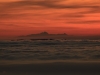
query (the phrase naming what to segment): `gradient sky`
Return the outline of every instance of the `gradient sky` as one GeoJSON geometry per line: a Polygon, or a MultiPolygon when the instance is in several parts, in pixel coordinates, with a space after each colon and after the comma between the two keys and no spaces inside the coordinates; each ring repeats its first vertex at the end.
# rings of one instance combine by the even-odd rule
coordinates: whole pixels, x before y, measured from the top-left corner
{"type": "Polygon", "coordinates": [[[70,35],[99,35],[100,33],[100,0],[0,0],[0,37],[9,36],[16,36],[29,34],[34,33],[38,33],[43,31],[47,31],[50,33],[66,33],[70,35]]]}

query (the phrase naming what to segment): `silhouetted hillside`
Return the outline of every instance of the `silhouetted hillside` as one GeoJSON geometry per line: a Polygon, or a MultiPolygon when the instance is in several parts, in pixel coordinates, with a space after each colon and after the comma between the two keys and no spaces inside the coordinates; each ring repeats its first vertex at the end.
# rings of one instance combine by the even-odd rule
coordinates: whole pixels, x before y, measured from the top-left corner
{"type": "Polygon", "coordinates": [[[21,36],[19,37],[24,38],[37,39],[65,39],[69,36],[65,33],[61,34],[50,34],[47,32],[40,32],[42,33],[34,34],[30,34],[25,36],[21,36]]]}
{"type": "Polygon", "coordinates": [[[24,36],[20,36],[19,39],[25,39],[38,40],[48,40],[61,39],[79,39],[77,40],[82,39],[87,39],[88,41],[88,39],[92,40],[96,40],[100,39],[100,36],[89,36],[79,35],[81,36],[75,35],[67,35],[66,33],[60,34],[50,34],[47,32],[40,32],[42,33],[35,34],[31,34],[24,36]]]}

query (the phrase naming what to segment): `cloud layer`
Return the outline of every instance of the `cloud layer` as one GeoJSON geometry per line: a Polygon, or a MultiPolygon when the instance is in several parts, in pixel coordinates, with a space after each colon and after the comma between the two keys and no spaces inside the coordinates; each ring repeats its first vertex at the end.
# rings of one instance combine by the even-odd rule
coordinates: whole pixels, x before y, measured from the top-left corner
{"type": "MultiPolygon", "coordinates": [[[[26,25],[28,26],[26,27],[39,27],[43,26],[48,27],[71,27],[75,26],[77,27],[83,25],[100,25],[100,1],[98,0],[83,0],[85,1],[77,0],[78,1],[74,0],[13,0],[9,1],[3,0],[5,1],[0,1],[0,22],[5,23],[3,24],[7,23],[11,25],[13,24],[14,25],[18,25],[18,24],[22,26],[25,24],[26,25]],[[78,25],[78,26],[76,25],[77,23],[78,25]]],[[[2,27],[4,26],[0,23],[2,26],[2,27]]]]}

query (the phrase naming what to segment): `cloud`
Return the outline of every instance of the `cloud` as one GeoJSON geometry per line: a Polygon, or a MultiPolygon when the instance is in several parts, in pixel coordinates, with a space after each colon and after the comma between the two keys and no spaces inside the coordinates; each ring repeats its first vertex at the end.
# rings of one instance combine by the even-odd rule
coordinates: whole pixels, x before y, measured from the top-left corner
{"type": "Polygon", "coordinates": [[[71,14],[66,14],[59,16],[59,17],[72,18],[81,18],[86,17],[82,14],[74,13],[69,13],[71,14]]]}
{"type": "Polygon", "coordinates": [[[2,19],[6,19],[4,18],[9,19],[9,18],[12,19],[23,16],[24,15],[26,14],[11,14],[7,13],[9,14],[0,14],[0,18],[2,19]]]}
{"type": "Polygon", "coordinates": [[[20,11],[23,10],[27,9],[28,11],[28,9],[32,10],[37,9],[47,9],[48,11],[49,8],[52,9],[50,8],[55,9],[59,9],[57,10],[62,9],[81,9],[85,8],[88,9],[86,8],[90,9],[87,11],[91,11],[93,13],[92,11],[99,10],[100,8],[100,6],[96,5],[89,5],[91,4],[87,5],[78,3],[77,5],[75,4],[71,4],[67,5],[63,4],[58,4],[59,1],[62,1],[60,0],[21,0],[23,1],[10,2],[1,4],[4,6],[1,6],[0,11],[1,12],[8,12],[14,10],[20,11]]]}
{"type": "Polygon", "coordinates": [[[96,24],[100,23],[100,20],[92,20],[88,21],[89,20],[85,21],[75,21],[67,22],[67,23],[80,24],[96,24]]]}
{"type": "MultiPolygon", "coordinates": [[[[86,4],[82,3],[78,3],[74,4],[76,3],[72,4],[74,3],[67,4],[69,3],[65,4],[60,4],[58,3],[64,1],[62,0],[22,0],[20,1],[8,2],[4,3],[6,2],[1,3],[0,10],[0,17],[2,20],[5,19],[17,19],[17,20],[22,18],[24,21],[24,18],[29,17],[33,17],[33,20],[37,19],[41,19],[48,20],[46,19],[50,20],[54,20],[54,18],[57,22],[58,20],[56,19],[62,20],[59,18],[63,18],[63,19],[67,18],[68,19],[69,17],[69,21],[71,18],[72,20],[76,18],[81,19],[85,17],[85,14],[100,13],[100,5],[97,5],[100,4],[100,2],[98,2],[98,4],[94,3],[95,4],[88,3],[86,4]],[[64,12],[60,12],[64,10],[65,10],[64,12]],[[48,15],[53,15],[52,17],[48,15]],[[55,15],[57,14],[59,13],[59,15],[55,15]],[[32,13],[29,13],[30,12],[32,13]],[[51,13],[48,13],[49,12],[51,13]],[[53,12],[55,13],[52,13],[53,12]],[[45,16],[45,19],[44,18],[45,16]]],[[[79,24],[85,23],[83,24],[90,23],[88,24],[93,23],[99,23],[99,21],[88,21],[88,20],[86,21],[82,20],[84,21],[79,20],[79,22],[70,21],[67,23],[81,23],[79,24]]],[[[66,2],[68,1],[72,1],[70,0],[66,0],[66,2]]],[[[39,25],[38,23],[37,25],[39,25]]]]}
{"type": "Polygon", "coordinates": [[[19,1],[7,3],[5,3],[3,7],[6,8],[15,8],[29,6],[33,6],[37,5],[38,6],[42,6],[40,8],[44,7],[47,8],[61,9],[70,9],[83,8],[100,8],[100,6],[96,5],[92,5],[94,6],[90,5],[76,4],[78,5],[74,4],[66,5],[58,4],[56,3],[62,0],[57,0],[59,1],[55,0],[37,0],[39,1],[33,0],[22,0],[24,1],[19,1]]]}

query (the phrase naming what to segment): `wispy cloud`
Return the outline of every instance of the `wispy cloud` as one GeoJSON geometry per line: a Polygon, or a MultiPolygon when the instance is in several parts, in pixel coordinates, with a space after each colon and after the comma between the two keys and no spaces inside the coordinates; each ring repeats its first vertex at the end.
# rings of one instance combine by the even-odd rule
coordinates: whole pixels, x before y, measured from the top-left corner
{"type": "MultiPolygon", "coordinates": [[[[68,23],[69,25],[69,23],[76,24],[91,24],[100,23],[99,20],[100,19],[98,15],[97,19],[98,17],[97,21],[95,18],[96,18],[95,16],[94,20],[89,19],[89,15],[88,17],[87,14],[91,14],[92,15],[90,16],[94,16],[92,14],[96,13],[99,15],[100,15],[100,1],[98,0],[90,2],[85,0],[85,1],[81,2],[83,1],[77,0],[79,1],[69,0],[19,0],[17,1],[18,0],[14,1],[4,2],[0,3],[0,18],[1,22],[3,20],[16,20],[21,22],[23,20],[31,20],[31,24],[40,26],[45,26],[47,22],[52,24],[53,23],[62,22],[64,24],[68,23]],[[45,24],[43,23],[44,21],[45,23],[45,24]],[[63,2],[65,1],[66,3],[63,2]],[[67,23],[66,21],[67,19],[67,23]]],[[[27,24],[30,24],[30,21],[27,21],[27,24]]]]}
{"type": "Polygon", "coordinates": [[[57,0],[36,0],[38,1],[34,0],[24,0],[22,1],[18,1],[14,2],[4,3],[4,6],[2,7],[7,8],[14,8],[18,7],[16,8],[20,7],[31,6],[36,6],[34,5],[41,6],[40,8],[43,7],[49,8],[62,9],[66,9],[71,8],[69,9],[82,8],[97,8],[95,9],[100,8],[100,6],[96,5],[90,5],[80,4],[80,3],[76,5],[76,4],[65,5],[57,4],[58,1],[62,1],[61,0],[55,1],[57,0]]]}
{"type": "Polygon", "coordinates": [[[96,24],[100,23],[100,20],[91,20],[89,21],[76,21],[68,22],[66,23],[70,23],[73,24],[71,23],[76,24],[96,24]]]}

